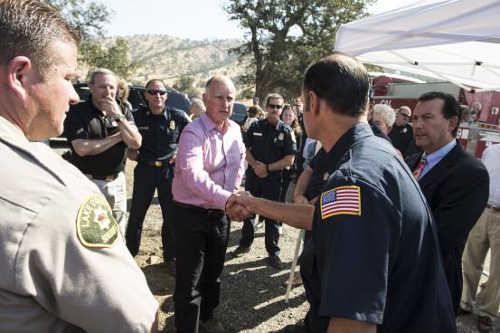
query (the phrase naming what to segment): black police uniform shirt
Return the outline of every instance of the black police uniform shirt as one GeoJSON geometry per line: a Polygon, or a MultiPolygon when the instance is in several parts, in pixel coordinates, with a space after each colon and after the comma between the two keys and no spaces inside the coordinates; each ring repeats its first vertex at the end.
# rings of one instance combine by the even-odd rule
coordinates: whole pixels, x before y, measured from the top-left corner
{"type": "Polygon", "coordinates": [[[397,126],[395,123],[390,133],[389,132],[389,137],[392,141],[395,148],[402,152],[405,157],[408,155],[406,153],[409,148],[413,140],[413,130],[411,125],[407,124],[403,126],[397,126]]]}
{"type": "Polygon", "coordinates": [[[387,141],[376,137],[366,123],[360,123],[345,133],[328,154],[329,163],[335,167],[316,205],[312,233],[312,251],[308,251],[301,270],[313,313],[314,320],[308,324],[311,332],[326,332],[330,318],[337,317],[377,324],[379,333],[397,332],[414,333],[428,332],[445,333],[456,331],[454,314],[441,263],[435,227],[424,197],[406,165],[387,141]]]}
{"type": "MultiPolygon", "coordinates": [[[[244,139],[245,146],[249,149],[255,159],[266,164],[270,164],[278,161],[288,155],[294,155],[297,150],[296,140],[292,129],[279,119],[277,125],[272,125],[266,118],[253,123],[248,130],[244,139]]],[[[247,175],[256,176],[252,168],[247,168],[247,175]]],[[[276,175],[280,176],[280,172],[272,172],[270,177],[276,175]]]]}
{"type": "Polygon", "coordinates": [[[142,144],[139,150],[138,160],[143,162],[164,161],[168,161],[174,154],[177,149],[180,134],[184,128],[190,121],[185,113],[179,110],[167,107],[163,112],[157,115],[153,114],[147,107],[140,107],[133,115],[137,127],[142,137],[142,144]]]}
{"type": "MultiPolygon", "coordinates": [[[[103,112],[98,110],[90,100],[72,106],[64,122],[65,134],[69,142],[78,139],[102,139],[112,135],[119,131],[119,126],[117,122],[109,117],[104,116],[103,112]]],[[[77,167],[85,174],[89,174],[95,177],[114,175],[122,171],[125,166],[127,146],[123,141],[121,141],[99,154],[86,156],[78,156],[71,144],[72,154],[72,163],[77,167]]],[[[127,121],[133,121],[133,116],[129,109],[123,110],[122,111],[127,121]]]]}

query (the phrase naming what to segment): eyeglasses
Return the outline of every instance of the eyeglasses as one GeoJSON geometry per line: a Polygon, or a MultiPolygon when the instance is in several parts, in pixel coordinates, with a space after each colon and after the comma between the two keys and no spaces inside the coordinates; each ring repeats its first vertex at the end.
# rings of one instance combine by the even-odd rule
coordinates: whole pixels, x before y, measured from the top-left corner
{"type": "Polygon", "coordinates": [[[283,108],[283,105],[269,104],[268,103],[268,107],[272,109],[279,109],[283,108]]]}
{"type": "Polygon", "coordinates": [[[410,116],[404,113],[400,112],[399,111],[399,115],[400,115],[408,119],[410,118],[410,116]]]}
{"type": "Polygon", "coordinates": [[[164,90],[146,90],[147,93],[151,95],[155,95],[159,94],[161,96],[165,95],[168,92],[164,90]]]}

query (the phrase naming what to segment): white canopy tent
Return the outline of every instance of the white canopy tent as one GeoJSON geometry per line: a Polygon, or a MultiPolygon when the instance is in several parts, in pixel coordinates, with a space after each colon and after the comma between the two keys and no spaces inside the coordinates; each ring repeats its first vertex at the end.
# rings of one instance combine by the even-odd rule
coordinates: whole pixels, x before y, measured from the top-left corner
{"type": "Polygon", "coordinates": [[[500,0],[435,0],[433,1],[419,1],[418,4],[369,17],[341,26],[337,34],[335,49],[355,56],[361,61],[400,71],[428,76],[452,82],[464,88],[471,87],[487,90],[500,90],[500,0]]]}

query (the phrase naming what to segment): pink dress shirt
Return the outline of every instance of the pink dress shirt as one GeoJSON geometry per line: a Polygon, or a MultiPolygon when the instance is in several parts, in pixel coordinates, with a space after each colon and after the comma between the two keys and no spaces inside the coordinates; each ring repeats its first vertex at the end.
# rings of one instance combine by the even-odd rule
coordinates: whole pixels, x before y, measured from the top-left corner
{"type": "Polygon", "coordinates": [[[240,185],[244,171],[245,150],[239,125],[229,119],[223,131],[218,130],[215,124],[204,112],[201,117],[196,119],[185,127],[180,137],[172,189],[173,197],[175,201],[205,208],[218,209],[224,210],[227,199],[240,185]]]}

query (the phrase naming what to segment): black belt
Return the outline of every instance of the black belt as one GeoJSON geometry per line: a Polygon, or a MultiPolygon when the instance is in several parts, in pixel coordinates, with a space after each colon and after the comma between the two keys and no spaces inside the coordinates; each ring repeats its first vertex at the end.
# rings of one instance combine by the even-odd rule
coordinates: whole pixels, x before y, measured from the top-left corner
{"type": "Polygon", "coordinates": [[[221,217],[225,215],[225,211],[218,209],[209,209],[201,207],[183,203],[178,202],[174,200],[172,200],[172,204],[173,204],[179,207],[186,209],[209,216],[214,217],[221,217]]]}
{"type": "Polygon", "coordinates": [[[500,207],[497,207],[490,204],[487,204],[487,208],[491,209],[497,212],[500,212],[500,207]]]}
{"type": "Polygon", "coordinates": [[[89,177],[93,179],[106,181],[108,182],[113,181],[117,178],[118,178],[119,173],[120,172],[108,175],[97,175],[85,174],[89,177]]]}
{"type": "Polygon", "coordinates": [[[166,166],[170,164],[168,161],[164,160],[156,160],[154,161],[138,161],[141,163],[145,164],[149,166],[157,167],[161,167],[166,166]]]}

